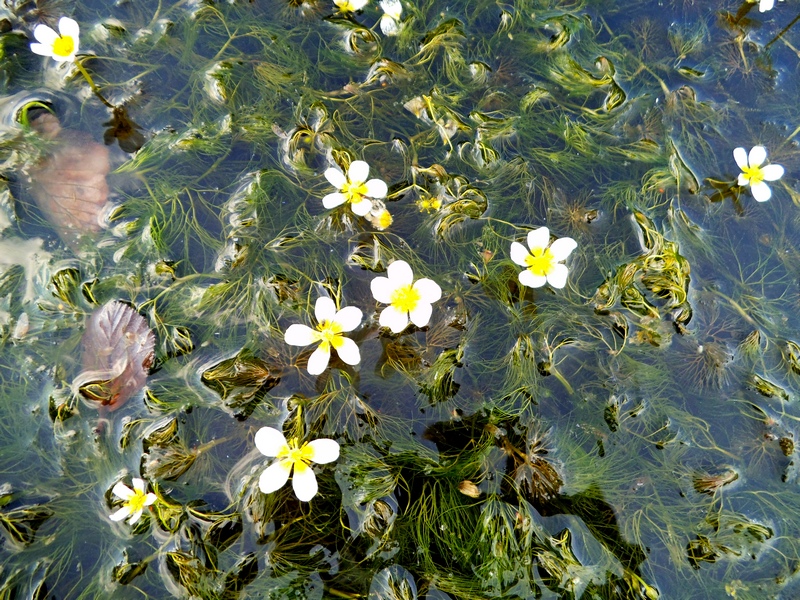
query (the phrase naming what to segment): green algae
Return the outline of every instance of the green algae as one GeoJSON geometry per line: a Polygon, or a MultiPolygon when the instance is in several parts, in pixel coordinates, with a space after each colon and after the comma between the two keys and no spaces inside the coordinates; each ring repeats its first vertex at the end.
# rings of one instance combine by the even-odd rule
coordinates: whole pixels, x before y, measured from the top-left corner
{"type": "Polygon", "coordinates": [[[0,37],[2,247],[0,286],[0,526],[3,537],[0,596],[44,598],[655,598],[792,597],[800,564],[796,443],[800,324],[797,317],[798,151],[796,142],[797,34],[788,2],[762,14],[751,4],[556,1],[404,3],[399,36],[382,35],[377,4],[346,16],[325,2],[152,2],[6,3],[0,37]],[[52,110],[64,127],[116,145],[109,226],[99,236],[66,246],[29,198],[26,175],[52,148],[26,127],[28,110],[52,110]],[[147,319],[156,337],[156,364],[141,395],[104,420],[74,390],[85,319],[113,298],[129,302],[147,319]],[[255,432],[266,424],[304,438],[333,437],[343,446],[340,460],[317,471],[320,493],[309,504],[297,501],[288,487],[265,496],[256,483],[267,462],[252,445],[255,432]],[[365,311],[368,320],[353,334],[363,359],[355,369],[338,362],[316,379],[305,371],[308,354],[286,345],[282,334],[291,323],[307,323],[320,294],[365,311]],[[369,281],[399,258],[444,289],[428,327],[394,335],[379,329],[369,281]],[[564,290],[522,288],[508,247],[539,225],[578,241],[564,290]],[[358,159],[390,186],[384,205],[394,220],[385,228],[342,208],[325,211],[321,198],[332,190],[321,172],[358,159]],[[36,22],[54,23],[67,8],[82,25],[82,63],[114,110],[93,96],[79,73],[31,55],[27,41],[36,22]],[[787,171],[767,203],[759,204],[737,183],[732,148],[759,144],[787,171]],[[111,523],[113,483],[143,476],[159,499],[135,526],[111,523]]]}

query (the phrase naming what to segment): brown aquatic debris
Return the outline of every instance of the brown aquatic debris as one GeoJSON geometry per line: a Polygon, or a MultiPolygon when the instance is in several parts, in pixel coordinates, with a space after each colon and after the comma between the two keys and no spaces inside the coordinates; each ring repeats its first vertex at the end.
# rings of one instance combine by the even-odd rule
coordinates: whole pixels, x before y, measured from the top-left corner
{"type": "Polygon", "coordinates": [[[129,306],[117,300],[111,300],[89,317],[81,342],[84,371],[78,375],[73,385],[85,398],[97,402],[111,412],[118,409],[131,397],[140,391],[145,385],[149,370],[153,363],[155,338],[145,319],[129,306]]]}
{"type": "Polygon", "coordinates": [[[108,201],[109,189],[106,177],[110,170],[109,151],[105,146],[94,141],[87,134],[62,129],[56,116],[45,112],[31,122],[31,127],[44,138],[56,141],[58,145],[52,153],[29,171],[32,195],[41,212],[54,227],[65,243],[72,244],[83,234],[98,233],[103,226],[103,219],[108,201]]]}

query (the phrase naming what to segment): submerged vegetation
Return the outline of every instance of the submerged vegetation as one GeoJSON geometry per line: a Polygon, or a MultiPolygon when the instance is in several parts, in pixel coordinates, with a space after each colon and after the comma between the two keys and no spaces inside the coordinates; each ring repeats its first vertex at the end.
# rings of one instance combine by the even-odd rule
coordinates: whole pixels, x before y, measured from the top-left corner
{"type": "Polygon", "coordinates": [[[6,2],[1,9],[0,208],[0,492],[1,598],[339,598],[461,600],[487,598],[788,598],[800,595],[800,466],[796,451],[800,386],[798,85],[800,32],[791,2],[575,0],[472,1],[248,0],[142,0],[6,2]]]}

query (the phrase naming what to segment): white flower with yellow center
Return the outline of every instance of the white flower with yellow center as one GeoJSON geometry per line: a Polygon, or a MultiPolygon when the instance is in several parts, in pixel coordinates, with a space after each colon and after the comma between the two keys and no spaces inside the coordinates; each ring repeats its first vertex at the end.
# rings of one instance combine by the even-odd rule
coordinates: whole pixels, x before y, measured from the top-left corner
{"type": "Polygon", "coordinates": [[[736,148],[733,152],[736,163],[742,171],[738,177],[738,185],[743,186],[749,185],[753,196],[757,202],[762,202],[769,200],[771,196],[771,189],[764,181],[777,181],[784,175],[784,168],[780,165],[772,164],[761,167],[767,157],[766,149],[762,146],[754,146],[748,154],[743,147],[736,148]]]}
{"type": "Polygon", "coordinates": [[[401,25],[400,21],[402,13],[402,5],[400,0],[381,0],[380,6],[384,13],[380,21],[380,27],[385,36],[397,36],[400,32],[401,25]]]}
{"type": "Polygon", "coordinates": [[[381,313],[379,319],[380,325],[388,328],[394,333],[400,333],[408,326],[409,320],[418,327],[423,327],[427,325],[432,313],[432,303],[437,301],[441,298],[442,292],[440,286],[431,279],[423,278],[414,282],[412,269],[406,261],[397,260],[390,264],[387,270],[387,277],[377,277],[372,280],[371,287],[374,298],[378,301],[389,305],[381,313]]]}
{"type": "Polygon", "coordinates": [[[512,242],[510,253],[512,260],[517,264],[527,268],[518,275],[520,283],[526,286],[534,288],[541,287],[548,283],[555,288],[561,288],[565,286],[568,274],[568,268],[560,262],[565,260],[577,246],[577,242],[569,237],[560,238],[550,244],[550,233],[548,227],[542,227],[529,232],[527,237],[528,248],[518,242],[512,242]]]}
{"type": "Polygon", "coordinates": [[[386,183],[379,179],[367,180],[369,172],[369,166],[365,161],[356,160],[351,163],[346,176],[339,169],[331,167],[326,170],[324,174],[327,180],[340,191],[328,194],[322,198],[323,206],[327,209],[331,209],[345,203],[349,203],[353,212],[359,216],[366,216],[372,209],[373,205],[371,198],[380,199],[385,197],[388,191],[386,183]]]}
{"type": "Polygon", "coordinates": [[[355,12],[362,9],[368,4],[368,0],[334,0],[334,3],[338,9],[342,13],[346,13],[355,12]]]}
{"type": "Polygon", "coordinates": [[[145,481],[139,478],[132,478],[133,489],[130,489],[120,481],[116,483],[112,490],[113,494],[124,501],[122,507],[108,517],[113,521],[121,521],[130,516],[129,522],[132,526],[139,520],[142,515],[144,508],[150,506],[156,501],[157,497],[153,492],[146,493],[146,486],[145,481]]]}
{"type": "Polygon", "coordinates": [[[318,347],[309,358],[307,367],[310,375],[318,375],[325,371],[329,363],[331,348],[335,350],[342,361],[349,365],[357,365],[360,361],[360,352],[358,347],[352,339],[343,336],[342,333],[351,331],[358,327],[362,318],[362,311],[355,307],[346,307],[338,311],[333,301],[327,297],[320,297],[315,304],[316,328],[312,328],[301,324],[293,324],[285,332],[285,342],[291,345],[304,346],[320,342],[318,347]]]}
{"type": "Polygon", "coordinates": [[[66,17],[61,17],[58,24],[59,31],[57,32],[47,25],[40,24],[35,27],[33,33],[36,42],[31,43],[30,50],[36,54],[51,57],[57,61],[63,62],[67,61],[71,62],[75,60],[75,56],[79,49],[79,35],[80,31],[78,23],[73,19],[66,17]]]}
{"type": "Polygon", "coordinates": [[[272,493],[283,486],[294,471],[292,483],[294,491],[298,499],[304,502],[310,501],[318,492],[318,485],[311,463],[324,464],[337,460],[340,452],[339,444],[332,439],[322,438],[300,445],[298,438],[292,438],[288,442],[280,431],[270,427],[263,427],[256,433],[255,444],[258,450],[267,457],[277,458],[259,477],[259,488],[264,494],[272,493]]]}

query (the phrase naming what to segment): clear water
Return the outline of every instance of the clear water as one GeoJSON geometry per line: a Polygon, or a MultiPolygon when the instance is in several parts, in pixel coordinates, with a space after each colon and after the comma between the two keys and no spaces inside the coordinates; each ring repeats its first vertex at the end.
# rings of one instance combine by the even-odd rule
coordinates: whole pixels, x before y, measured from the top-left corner
{"type": "Polygon", "coordinates": [[[398,35],[385,35],[378,4],[345,16],[330,2],[241,1],[40,2],[6,2],[2,12],[2,184],[0,256],[0,507],[1,598],[452,598],[797,598],[800,527],[796,442],[800,364],[797,102],[800,46],[796,3],[779,1],[771,11],[732,2],[403,2],[398,35]],[[155,335],[155,355],[144,389],[107,407],[90,398],[104,378],[87,372],[87,319],[115,299],[134,307],[155,335]],[[308,503],[297,501],[290,484],[269,495],[259,491],[258,478],[270,462],[254,445],[255,432],[266,425],[303,439],[334,438],[342,448],[337,462],[315,467],[320,492],[308,503]],[[310,350],[288,345],[283,336],[291,324],[314,325],[314,304],[321,294],[364,311],[364,321],[352,334],[362,359],[354,368],[336,360],[317,378],[306,371],[310,350]],[[382,327],[370,282],[398,259],[443,289],[427,326],[394,334],[382,327]],[[576,240],[565,288],[524,288],[509,249],[541,225],[576,240]],[[327,211],[321,198],[335,191],[322,172],[361,159],[387,184],[391,225],[357,216],[346,206],[327,211]],[[108,107],[74,66],[33,55],[29,48],[36,23],[54,25],[65,14],[80,22],[82,63],[108,107]],[[760,146],[786,171],[767,202],[756,202],[749,186],[740,186],[733,148],[760,146]],[[157,498],[135,525],[109,519],[120,505],[111,488],[141,477],[157,498]],[[77,216],[105,184],[111,204],[87,221],[77,216]],[[50,112],[62,130],[54,140],[26,122],[50,112]]]}

